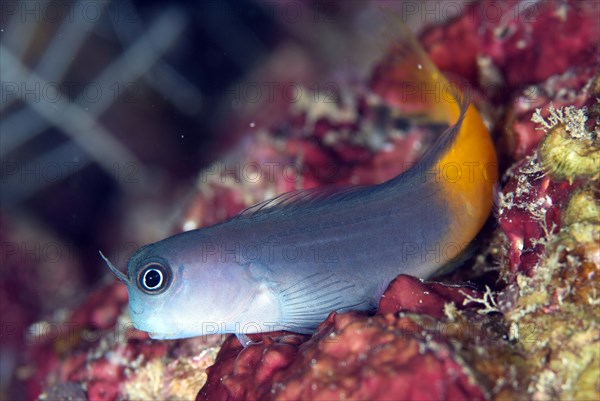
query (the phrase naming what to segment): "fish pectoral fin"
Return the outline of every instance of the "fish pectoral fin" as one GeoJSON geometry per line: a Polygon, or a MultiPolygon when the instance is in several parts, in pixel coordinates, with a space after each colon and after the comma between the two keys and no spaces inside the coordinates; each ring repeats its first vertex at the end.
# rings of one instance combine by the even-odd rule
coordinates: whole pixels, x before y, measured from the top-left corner
{"type": "Polygon", "coordinates": [[[311,332],[333,311],[344,311],[354,309],[368,309],[369,300],[363,299],[356,284],[340,278],[334,273],[323,273],[316,273],[305,277],[296,283],[280,291],[278,295],[282,306],[282,322],[287,330],[298,332],[311,332]]]}

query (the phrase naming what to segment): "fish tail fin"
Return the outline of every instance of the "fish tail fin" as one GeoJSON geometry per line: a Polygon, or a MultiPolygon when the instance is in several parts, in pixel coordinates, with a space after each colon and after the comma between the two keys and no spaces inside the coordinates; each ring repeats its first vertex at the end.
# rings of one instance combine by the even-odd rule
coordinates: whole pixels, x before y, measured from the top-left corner
{"type": "MultiPolygon", "coordinates": [[[[416,165],[402,174],[388,181],[387,184],[394,185],[413,179],[415,173],[424,173],[435,168],[456,142],[461,133],[465,131],[465,126],[470,127],[475,120],[481,120],[474,106],[470,106],[472,96],[468,85],[451,83],[446,78],[438,69],[420,44],[417,38],[406,25],[401,16],[392,11],[381,8],[383,19],[383,41],[389,48],[387,55],[375,69],[371,82],[374,91],[382,97],[385,102],[402,114],[417,121],[436,124],[446,124],[450,126],[438,136],[416,165]]],[[[477,129],[473,134],[478,135],[484,133],[487,137],[487,130],[479,124],[475,124],[477,129]]]]}
{"type": "Polygon", "coordinates": [[[374,91],[382,96],[386,102],[403,114],[422,117],[431,123],[440,123],[455,124],[463,111],[463,98],[460,94],[469,87],[449,82],[446,78],[438,69],[413,33],[404,22],[401,16],[390,10],[380,8],[383,16],[383,26],[382,39],[389,49],[385,58],[376,68],[371,80],[374,91]]]}
{"type": "Polygon", "coordinates": [[[465,96],[457,96],[457,99],[461,99],[459,108],[460,113],[456,122],[445,130],[442,134],[437,137],[434,142],[425,152],[418,162],[413,166],[403,173],[387,181],[384,185],[391,186],[395,186],[413,179],[417,174],[420,177],[426,177],[428,171],[434,171],[435,167],[456,141],[456,139],[460,134],[464,121],[467,116],[467,112],[470,108],[470,100],[465,96]]]}

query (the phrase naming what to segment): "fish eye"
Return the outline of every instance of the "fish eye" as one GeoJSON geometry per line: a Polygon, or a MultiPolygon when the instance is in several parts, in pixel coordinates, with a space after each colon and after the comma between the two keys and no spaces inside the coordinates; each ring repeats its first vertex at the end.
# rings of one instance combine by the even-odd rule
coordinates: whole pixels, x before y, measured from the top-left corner
{"type": "Polygon", "coordinates": [[[143,267],[138,275],[138,287],[143,291],[149,294],[157,294],[166,290],[170,284],[171,278],[171,271],[168,265],[158,262],[150,262],[143,267]]]}

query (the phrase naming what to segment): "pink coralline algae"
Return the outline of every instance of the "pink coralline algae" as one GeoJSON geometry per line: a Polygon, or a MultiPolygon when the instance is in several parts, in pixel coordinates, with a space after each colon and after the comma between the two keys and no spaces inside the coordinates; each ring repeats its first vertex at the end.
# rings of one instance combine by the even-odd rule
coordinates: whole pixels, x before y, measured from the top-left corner
{"type": "MultiPolygon", "coordinates": [[[[34,373],[29,382],[29,391],[32,398],[41,392],[40,385],[50,387],[55,383],[86,383],[88,396],[94,395],[96,399],[108,400],[115,399],[119,392],[120,383],[123,379],[124,366],[111,363],[105,358],[90,358],[88,352],[101,337],[107,337],[106,330],[112,332],[121,310],[127,301],[127,291],[120,285],[111,285],[91,295],[82,306],[73,312],[70,317],[63,322],[54,324],[48,330],[40,329],[44,335],[33,338],[28,351],[34,373]]],[[[123,353],[128,346],[119,348],[118,354],[123,353]]],[[[137,351],[129,350],[130,355],[139,353],[137,351]]]]}
{"type": "Polygon", "coordinates": [[[508,243],[507,257],[501,264],[501,275],[510,284],[497,295],[497,306],[511,330],[510,337],[514,339],[533,363],[528,368],[530,379],[526,390],[532,399],[597,399],[600,394],[600,342],[598,335],[600,316],[598,305],[600,262],[600,194],[598,190],[600,151],[597,133],[599,128],[597,109],[581,109],[571,106],[557,109],[549,105],[544,117],[539,109],[532,118],[544,132],[542,142],[533,155],[517,163],[507,174],[508,181],[500,197],[500,228],[508,243]]]}
{"type": "Polygon", "coordinates": [[[219,338],[207,338],[168,342],[150,341],[146,333],[136,331],[122,314],[127,302],[127,291],[121,284],[116,283],[96,291],[64,321],[53,325],[53,330],[43,330],[46,335],[31,339],[28,350],[30,376],[27,382],[30,398],[35,400],[41,392],[40,400],[64,399],[84,395],[81,399],[113,401],[124,398],[132,399],[193,398],[204,382],[202,371],[213,361],[219,338]]]}
{"type": "Polygon", "coordinates": [[[557,1],[525,2],[513,0],[493,1],[488,0],[468,4],[459,18],[443,26],[430,28],[422,37],[422,42],[433,60],[443,71],[450,71],[468,79],[474,84],[481,83],[484,87],[484,92],[500,87],[512,90],[529,84],[541,82],[556,74],[561,74],[573,66],[597,63],[600,29],[597,20],[600,4],[595,1],[557,1]],[[480,68],[489,61],[499,73],[495,74],[501,82],[486,82],[486,76],[480,68]]]}
{"type": "Polygon", "coordinates": [[[544,116],[548,116],[548,106],[552,105],[557,108],[569,106],[591,108],[595,99],[593,93],[594,89],[591,84],[598,71],[598,66],[574,67],[563,74],[553,76],[538,84],[529,86],[517,92],[511,101],[507,115],[506,129],[503,139],[506,143],[507,151],[512,158],[519,160],[527,155],[531,155],[539,144],[544,134],[537,124],[530,119],[536,109],[541,108],[544,116]]]}
{"type": "Polygon", "coordinates": [[[289,369],[292,373],[289,379],[275,382],[273,399],[283,400],[290,399],[375,399],[385,400],[408,399],[436,399],[483,400],[485,396],[472,379],[472,372],[459,361],[450,344],[439,336],[432,340],[426,337],[435,335],[422,329],[409,318],[389,315],[358,319],[350,314],[331,315],[319,333],[321,340],[303,349],[302,357],[294,362],[289,369]]]}
{"type": "Polygon", "coordinates": [[[217,357],[216,363],[207,370],[208,378],[206,383],[197,396],[196,400],[257,400],[264,399],[266,395],[270,393],[274,375],[279,371],[288,367],[298,356],[298,346],[305,341],[306,336],[294,334],[282,335],[275,332],[268,335],[250,336],[256,343],[244,349],[234,336],[230,336],[222,346],[217,357]]]}
{"type": "Polygon", "coordinates": [[[405,275],[399,275],[396,279],[392,281],[380,300],[378,310],[378,314],[392,313],[409,311],[415,313],[427,314],[437,318],[441,318],[445,316],[444,308],[447,303],[454,303],[460,305],[465,301],[466,295],[473,296],[479,295],[477,291],[466,286],[452,285],[440,283],[423,283],[420,279],[405,275]]]}
{"type": "Polygon", "coordinates": [[[529,146],[534,146],[533,154],[524,158],[509,168],[505,175],[506,182],[499,197],[498,219],[502,230],[509,240],[508,260],[511,272],[527,272],[540,261],[544,254],[545,243],[565,225],[561,216],[577,189],[588,184],[586,180],[598,178],[597,168],[600,161],[597,135],[593,134],[594,103],[599,93],[598,88],[599,76],[592,76],[587,69],[580,79],[568,79],[563,76],[551,79],[539,87],[553,85],[552,90],[544,91],[538,88],[538,93],[546,93],[552,96],[559,92],[558,82],[563,83],[559,91],[568,94],[573,91],[577,94],[570,97],[574,105],[566,107],[555,107],[553,100],[541,96],[537,98],[544,106],[530,113],[529,122],[526,129],[524,124],[513,124],[515,137],[529,137],[529,146]],[[574,81],[580,85],[575,92],[570,85],[574,81]],[[585,113],[592,115],[590,119],[585,113]]]}
{"type": "Polygon", "coordinates": [[[512,179],[504,186],[500,196],[502,200],[499,212],[499,222],[510,243],[508,258],[511,271],[528,272],[539,260],[543,253],[544,246],[543,239],[559,231],[560,225],[560,214],[573,186],[566,182],[556,182],[543,171],[537,158],[533,156],[524,159],[509,170],[508,175],[512,179]]]}

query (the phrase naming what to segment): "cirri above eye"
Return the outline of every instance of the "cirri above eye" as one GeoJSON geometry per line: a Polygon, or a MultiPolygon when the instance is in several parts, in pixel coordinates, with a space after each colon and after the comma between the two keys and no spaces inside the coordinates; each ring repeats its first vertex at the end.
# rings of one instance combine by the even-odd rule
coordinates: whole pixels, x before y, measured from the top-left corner
{"type": "Polygon", "coordinates": [[[171,270],[169,266],[163,263],[155,262],[150,262],[143,267],[138,275],[137,285],[143,291],[149,294],[156,294],[161,293],[169,287],[171,279],[171,270]]]}

